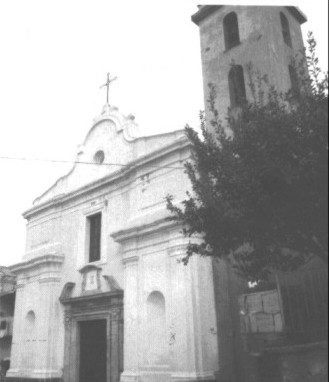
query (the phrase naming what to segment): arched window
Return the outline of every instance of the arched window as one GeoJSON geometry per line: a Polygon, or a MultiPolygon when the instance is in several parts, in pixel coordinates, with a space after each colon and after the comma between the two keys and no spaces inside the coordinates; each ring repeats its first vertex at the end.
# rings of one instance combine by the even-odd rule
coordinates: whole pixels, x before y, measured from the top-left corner
{"type": "Polygon", "coordinates": [[[243,69],[241,65],[233,65],[230,70],[228,76],[229,86],[230,100],[232,108],[242,106],[244,102],[245,104],[246,98],[246,94],[244,76],[243,69]]]}
{"type": "Polygon", "coordinates": [[[284,42],[290,47],[292,47],[292,42],[290,32],[289,22],[287,18],[284,13],[280,12],[281,25],[284,42]]]}
{"type": "Polygon", "coordinates": [[[289,65],[289,73],[291,85],[291,91],[293,96],[295,97],[299,97],[300,95],[300,91],[298,77],[295,67],[291,65],[289,65]]]}
{"type": "Polygon", "coordinates": [[[147,333],[146,344],[147,348],[145,354],[145,362],[150,365],[165,365],[168,361],[168,342],[166,324],[166,308],[165,299],[162,293],[154,290],[149,296],[147,300],[147,326],[146,324],[147,333]]]}
{"type": "Polygon", "coordinates": [[[234,12],[232,12],[225,16],[225,17],[223,21],[224,34],[225,46],[226,50],[230,49],[239,44],[240,42],[239,31],[237,14],[234,12]]]}

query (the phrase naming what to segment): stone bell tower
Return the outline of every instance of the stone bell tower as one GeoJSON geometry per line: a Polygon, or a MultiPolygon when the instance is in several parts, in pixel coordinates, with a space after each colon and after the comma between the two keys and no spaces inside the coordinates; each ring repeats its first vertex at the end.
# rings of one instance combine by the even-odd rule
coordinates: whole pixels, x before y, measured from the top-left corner
{"type": "MultiPolygon", "coordinates": [[[[208,109],[209,89],[210,82],[215,88],[216,93],[215,106],[221,120],[225,123],[229,107],[233,113],[242,104],[245,99],[251,99],[252,95],[249,84],[248,67],[252,64],[252,70],[268,77],[269,83],[275,86],[278,91],[298,90],[297,74],[292,62],[296,55],[304,50],[301,26],[307,19],[297,7],[273,6],[240,6],[202,5],[192,17],[192,21],[199,26],[200,33],[205,107],[207,120],[213,118],[208,109]]],[[[253,382],[258,380],[257,374],[256,359],[244,351],[244,345],[240,335],[240,325],[238,297],[245,288],[245,281],[238,278],[226,261],[213,262],[216,309],[217,315],[219,368],[218,381],[238,381],[253,382]]]]}
{"type": "Polygon", "coordinates": [[[202,5],[192,17],[192,21],[199,26],[200,33],[205,103],[209,96],[209,89],[208,84],[212,83],[215,87],[217,95],[216,106],[221,119],[225,119],[228,107],[236,108],[242,100],[251,96],[248,84],[247,65],[251,63],[254,70],[258,70],[263,75],[267,75],[270,83],[281,91],[285,91],[296,86],[296,76],[290,62],[296,55],[304,49],[301,26],[306,20],[305,16],[297,7],[273,6],[238,6],[202,5]]]}

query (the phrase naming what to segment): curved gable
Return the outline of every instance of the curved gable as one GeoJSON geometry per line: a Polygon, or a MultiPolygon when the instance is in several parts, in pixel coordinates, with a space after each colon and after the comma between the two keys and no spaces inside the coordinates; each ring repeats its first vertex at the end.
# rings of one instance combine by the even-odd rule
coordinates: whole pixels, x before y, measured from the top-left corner
{"type": "Polygon", "coordinates": [[[74,166],[66,175],[58,179],[54,185],[34,201],[33,206],[42,204],[51,200],[59,198],[106,177],[124,168],[126,165],[131,164],[138,159],[151,153],[156,152],[180,139],[184,135],[182,131],[179,131],[147,137],[137,137],[138,127],[132,116],[126,117],[119,113],[118,108],[105,105],[102,114],[95,119],[83,143],[78,147],[78,151],[74,166]]]}
{"type": "Polygon", "coordinates": [[[34,205],[39,204],[62,195],[73,191],[85,185],[96,181],[116,171],[129,162],[133,160],[133,148],[137,133],[138,127],[134,121],[133,117],[125,117],[119,113],[117,108],[106,105],[103,110],[102,114],[94,120],[93,124],[84,141],[78,148],[78,152],[75,161],[76,162],[70,171],[64,176],[58,179],[54,185],[34,201],[34,205]],[[100,160],[98,153],[103,153],[103,160],[100,160]]]}

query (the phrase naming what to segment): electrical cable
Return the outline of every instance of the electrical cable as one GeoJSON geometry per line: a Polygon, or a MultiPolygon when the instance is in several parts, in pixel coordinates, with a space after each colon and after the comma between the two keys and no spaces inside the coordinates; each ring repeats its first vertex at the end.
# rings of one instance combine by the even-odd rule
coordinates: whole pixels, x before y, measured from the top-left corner
{"type": "MultiPolygon", "coordinates": [[[[110,163],[108,162],[99,163],[84,161],[78,161],[58,160],[46,159],[36,158],[14,157],[4,156],[0,156],[0,159],[5,160],[27,161],[49,162],[52,163],[69,163],[74,164],[95,165],[113,166],[124,167],[130,167],[133,165],[131,164],[110,163]]],[[[145,165],[145,167],[157,168],[170,169],[184,169],[184,167],[170,166],[145,165]]]]}

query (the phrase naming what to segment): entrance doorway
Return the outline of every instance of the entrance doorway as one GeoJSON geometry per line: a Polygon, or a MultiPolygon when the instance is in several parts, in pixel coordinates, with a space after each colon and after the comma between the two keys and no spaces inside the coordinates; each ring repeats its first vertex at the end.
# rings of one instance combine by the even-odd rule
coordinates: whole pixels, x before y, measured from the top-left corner
{"type": "Polygon", "coordinates": [[[120,382],[120,374],[123,372],[123,291],[119,290],[108,292],[95,293],[74,297],[70,297],[70,291],[73,287],[75,283],[67,283],[64,287],[60,300],[65,308],[65,344],[64,359],[63,382],[120,382]]]}
{"type": "Polygon", "coordinates": [[[107,320],[103,319],[104,320],[93,320],[80,322],[80,359],[79,378],[79,382],[106,382],[107,376],[107,320]]]}

